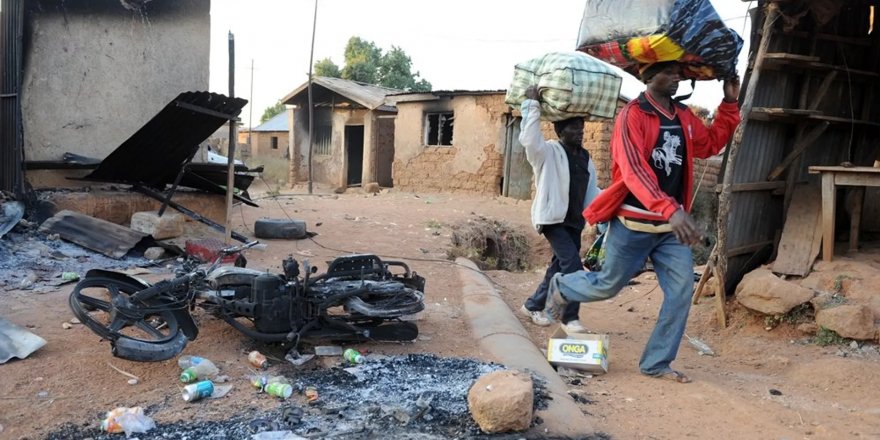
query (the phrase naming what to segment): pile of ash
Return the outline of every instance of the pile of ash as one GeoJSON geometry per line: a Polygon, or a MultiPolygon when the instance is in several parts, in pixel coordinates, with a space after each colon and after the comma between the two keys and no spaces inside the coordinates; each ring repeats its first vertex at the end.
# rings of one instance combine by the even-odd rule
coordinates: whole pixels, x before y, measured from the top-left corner
{"type": "MultiPolygon", "coordinates": [[[[170,439],[247,439],[260,432],[285,430],[305,438],[361,439],[366,438],[431,439],[472,438],[522,439],[524,434],[486,435],[481,433],[469,414],[466,394],[476,379],[487,373],[503,369],[502,365],[482,363],[474,360],[455,358],[443,358],[432,355],[417,354],[391,357],[372,357],[369,362],[355,366],[343,366],[304,372],[293,367],[284,372],[298,392],[274,410],[262,413],[238,414],[227,420],[161,424],[147,433],[133,436],[143,438],[170,439]],[[308,387],[316,389],[320,398],[311,405],[297,397],[308,387]]],[[[89,428],[68,424],[49,435],[46,439],[89,438],[96,440],[118,439],[120,434],[106,434],[93,427],[89,428]]],[[[535,379],[535,409],[546,408],[549,397],[542,381],[535,379]]],[[[603,433],[593,439],[606,439],[603,433]]]]}
{"type": "Polygon", "coordinates": [[[161,267],[143,257],[142,252],[133,249],[124,259],[114,259],[59,239],[53,239],[33,229],[17,227],[0,238],[0,290],[32,290],[38,293],[45,293],[57,290],[58,286],[67,282],[61,277],[64,272],[76,273],[80,278],[90,269],[105,269],[116,270],[137,267],[161,267]]]}

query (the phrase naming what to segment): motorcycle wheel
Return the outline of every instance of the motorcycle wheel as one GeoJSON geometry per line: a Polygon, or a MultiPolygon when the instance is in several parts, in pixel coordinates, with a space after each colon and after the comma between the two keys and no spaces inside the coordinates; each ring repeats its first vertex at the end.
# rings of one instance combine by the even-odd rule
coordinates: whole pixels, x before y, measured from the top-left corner
{"type": "Polygon", "coordinates": [[[370,317],[390,319],[417,313],[424,310],[424,293],[408,288],[403,288],[392,291],[375,291],[352,297],[346,300],[345,309],[350,313],[370,317]]]}
{"type": "Polygon", "coordinates": [[[104,339],[115,341],[125,338],[139,343],[156,344],[163,344],[179,339],[182,335],[177,321],[170,310],[161,310],[168,305],[155,298],[124,309],[119,309],[115,303],[145,288],[141,285],[104,277],[93,277],[81,280],[72,291],[69,298],[69,306],[74,314],[85,326],[104,339]]]}

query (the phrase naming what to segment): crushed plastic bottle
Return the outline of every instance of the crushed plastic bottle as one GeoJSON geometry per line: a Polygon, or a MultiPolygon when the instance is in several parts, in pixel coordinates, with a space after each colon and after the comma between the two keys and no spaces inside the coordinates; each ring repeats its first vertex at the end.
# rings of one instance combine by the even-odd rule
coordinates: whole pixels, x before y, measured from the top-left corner
{"type": "Polygon", "coordinates": [[[345,360],[352,364],[362,364],[365,360],[364,356],[361,353],[354,349],[349,348],[344,351],[343,356],[345,360]]]}
{"type": "Polygon", "coordinates": [[[181,383],[191,383],[199,380],[208,379],[216,376],[219,372],[218,368],[210,360],[203,358],[199,362],[193,366],[184,369],[180,376],[181,383]]]}
{"type": "Polygon", "coordinates": [[[685,333],[685,337],[688,339],[688,343],[701,355],[712,356],[716,356],[714,350],[705,343],[699,339],[694,337],[691,337],[685,333]]]}
{"type": "Polygon", "coordinates": [[[189,368],[194,366],[201,362],[204,358],[198,356],[188,355],[184,355],[178,358],[178,364],[181,369],[189,368]]]}

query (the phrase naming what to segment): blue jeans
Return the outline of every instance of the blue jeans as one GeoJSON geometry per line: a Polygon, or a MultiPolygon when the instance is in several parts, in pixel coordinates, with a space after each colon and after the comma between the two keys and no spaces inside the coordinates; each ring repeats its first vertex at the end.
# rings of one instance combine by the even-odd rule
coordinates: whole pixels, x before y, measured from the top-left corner
{"type": "MultiPolygon", "coordinates": [[[[544,311],[548,290],[549,282],[556,273],[573,273],[584,268],[580,255],[582,230],[560,225],[544,225],[541,231],[550,244],[553,253],[550,264],[545,272],[545,276],[534,293],[525,303],[526,309],[533,311],[544,311]]],[[[579,308],[580,304],[576,302],[571,302],[566,307],[563,314],[562,322],[566,323],[578,319],[579,308]]]]}
{"type": "Polygon", "coordinates": [[[611,222],[606,240],[605,261],[600,272],[580,271],[558,277],[558,287],[563,297],[569,301],[590,302],[604,300],[616,296],[636,272],[645,264],[646,258],[651,258],[664,297],[657,321],[640,360],[639,367],[643,374],[658,375],[669,371],[671,362],[675,359],[686,326],[694,283],[692,254],[690,248],[680,243],[673,233],[650,233],[631,231],[615,218],[611,222]]]}

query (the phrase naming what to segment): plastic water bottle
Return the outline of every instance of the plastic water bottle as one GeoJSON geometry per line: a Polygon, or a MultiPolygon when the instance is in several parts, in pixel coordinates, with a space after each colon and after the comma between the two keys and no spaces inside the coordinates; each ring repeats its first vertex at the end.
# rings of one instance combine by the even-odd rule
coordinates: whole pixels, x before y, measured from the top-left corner
{"type": "Polygon", "coordinates": [[[191,383],[196,381],[210,378],[217,375],[219,371],[217,367],[210,360],[202,358],[201,361],[193,366],[184,369],[180,376],[181,383],[191,383]]]}
{"type": "Polygon", "coordinates": [[[178,364],[181,369],[186,369],[194,366],[200,363],[204,358],[198,356],[188,355],[184,355],[178,358],[178,364]]]}
{"type": "Polygon", "coordinates": [[[364,356],[356,350],[349,348],[344,351],[343,356],[345,360],[352,364],[359,364],[364,362],[364,356]]]}

